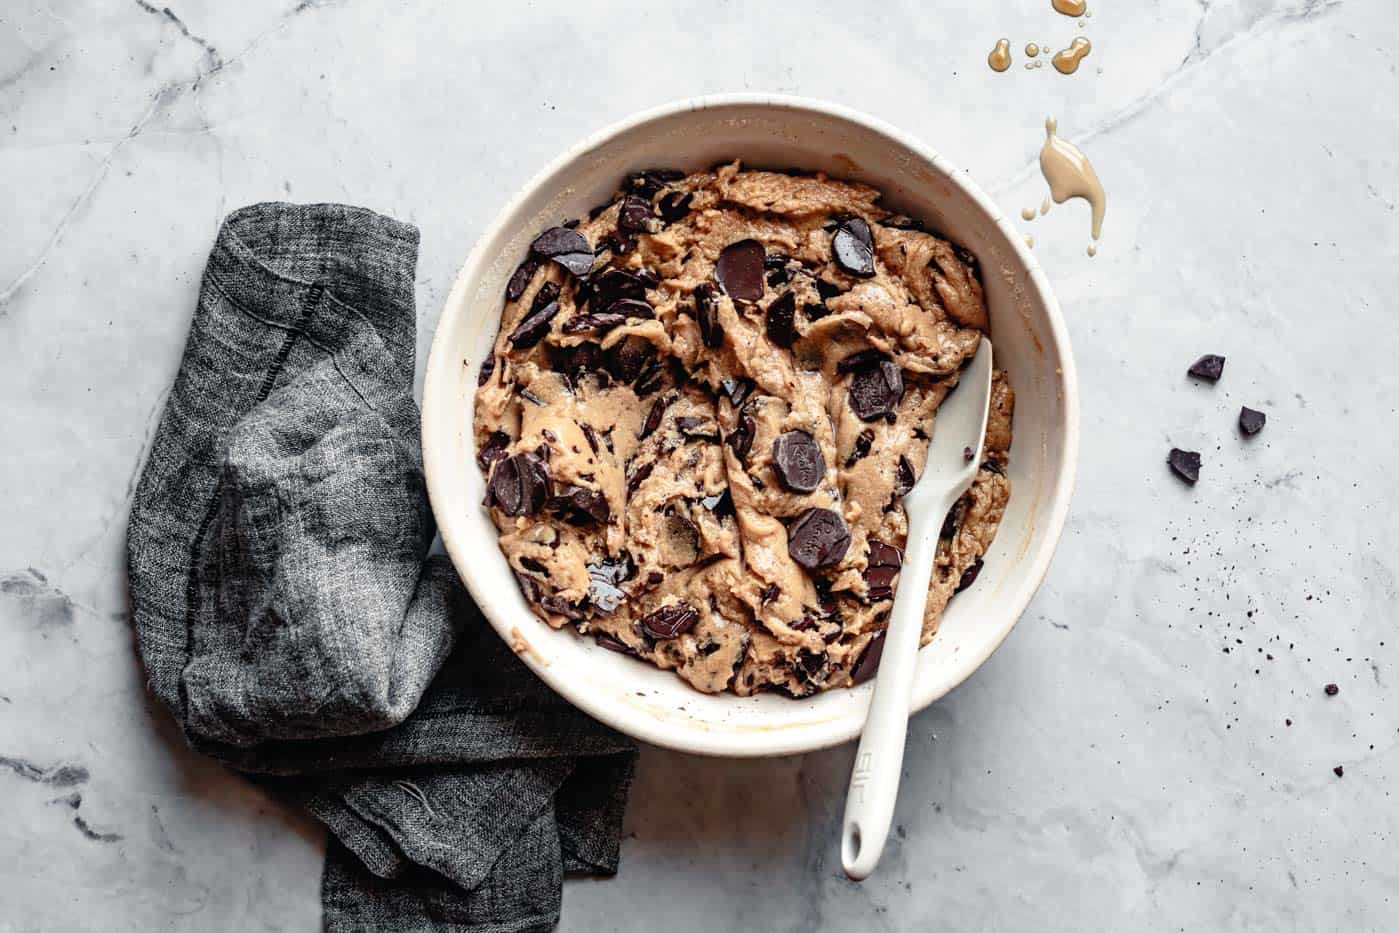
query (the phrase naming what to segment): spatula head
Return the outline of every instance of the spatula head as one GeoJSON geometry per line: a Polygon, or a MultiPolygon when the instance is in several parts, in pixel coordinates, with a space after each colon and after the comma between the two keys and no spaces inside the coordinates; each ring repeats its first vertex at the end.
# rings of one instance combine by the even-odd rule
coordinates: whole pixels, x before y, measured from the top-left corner
{"type": "Polygon", "coordinates": [[[903,502],[911,523],[925,516],[918,513],[953,502],[969,488],[979,468],[989,409],[992,372],[992,343],[983,337],[973,358],[961,370],[957,386],[937,410],[926,464],[914,487],[904,498],[903,502]]]}

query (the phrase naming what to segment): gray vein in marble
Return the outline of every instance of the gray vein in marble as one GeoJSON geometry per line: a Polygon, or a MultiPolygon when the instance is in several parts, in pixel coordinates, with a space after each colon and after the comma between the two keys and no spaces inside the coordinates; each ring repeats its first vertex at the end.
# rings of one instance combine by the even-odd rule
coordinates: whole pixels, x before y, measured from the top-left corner
{"type": "Polygon", "coordinates": [[[74,600],[60,589],[49,584],[47,577],[40,571],[31,567],[24,570],[0,575],[0,597],[22,600],[26,603],[36,622],[41,626],[65,626],[73,623],[77,606],[74,600]]]}
{"type": "Polygon", "coordinates": [[[104,832],[94,829],[81,814],[75,814],[72,819],[73,824],[87,839],[98,842],[109,843],[121,841],[124,837],[120,834],[113,832],[104,832]]]}
{"type": "MultiPolygon", "coordinates": [[[[170,104],[187,90],[193,90],[197,96],[201,83],[210,76],[221,72],[229,65],[240,60],[304,12],[333,6],[336,0],[303,0],[280,18],[275,25],[251,40],[244,49],[225,60],[212,43],[190,31],[180,18],[167,7],[158,8],[144,0],[134,0],[140,10],[159,16],[202,50],[204,61],[191,78],[166,82],[155,91],[146,110],[126,134],[113,144],[101,161],[91,180],[70,206],[53,230],[37,257],[16,276],[0,293],[0,320],[7,315],[7,307],[24,286],[43,266],[60,243],[64,234],[106,178],[112,163],[121,150],[143,133],[151,122],[170,104]]],[[[213,126],[200,109],[204,125],[201,132],[212,135],[213,126]]],[[[222,152],[220,148],[219,169],[222,173],[222,152]]],[[[221,183],[219,187],[221,196],[226,189],[221,183]]],[[[224,203],[221,199],[219,213],[221,217],[224,203]]],[[[14,76],[15,81],[22,73],[14,76]]]]}
{"type": "Polygon", "coordinates": [[[162,18],[172,24],[182,36],[202,49],[205,61],[205,74],[211,73],[223,67],[223,60],[218,50],[206,39],[191,32],[184,22],[167,6],[158,8],[145,0],[133,0],[137,6],[148,13],[162,18]]]}
{"type": "Polygon", "coordinates": [[[6,316],[9,303],[24,286],[43,266],[51,254],[58,246],[67,230],[90,200],[107,176],[113,161],[122,149],[139,136],[167,103],[180,93],[178,85],[164,85],[153,95],[147,108],[125,136],[112,145],[99,164],[97,171],[79,195],[75,198],[51,233],[39,254],[10,284],[0,291],[0,320],[6,316]]]}
{"type": "Polygon", "coordinates": [[[25,780],[53,787],[71,787],[86,783],[90,777],[88,770],[81,765],[69,764],[60,764],[47,769],[23,758],[6,756],[0,756],[0,768],[7,769],[25,780]]]}

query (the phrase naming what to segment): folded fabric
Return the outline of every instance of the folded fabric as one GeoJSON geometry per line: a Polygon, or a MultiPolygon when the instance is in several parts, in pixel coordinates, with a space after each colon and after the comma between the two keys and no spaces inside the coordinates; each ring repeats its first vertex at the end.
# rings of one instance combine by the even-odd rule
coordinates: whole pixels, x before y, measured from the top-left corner
{"type": "Polygon", "coordinates": [[[186,349],[136,491],[128,531],[128,569],[135,626],[151,689],[174,714],[191,746],[299,800],[332,831],[322,889],[327,930],[513,931],[546,928],[558,920],[564,871],[615,872],[621,819],[636,754],[630,742],[569,706],[534,677],[490,630],[443,555],[428,555],[435,532],[422,474],[418,412],[412,397],[416,329],[413,298],[417,229],[358,207],[268,203],[237,210],[225,220],[207,265],[186,349]]]}

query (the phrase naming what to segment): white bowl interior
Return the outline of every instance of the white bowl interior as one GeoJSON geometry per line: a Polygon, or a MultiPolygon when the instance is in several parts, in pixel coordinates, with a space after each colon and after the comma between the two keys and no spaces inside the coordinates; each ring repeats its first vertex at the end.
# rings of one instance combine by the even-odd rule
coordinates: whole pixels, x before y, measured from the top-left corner
{"type": "Polygon", "coordinates": [[[738,756],[788,754],[836,744],[859,734],[872,683],[796,701],[773,693],[747,698],[701,695],[673,674],[600,647],[570,631],[554,631],[530,612],[496,543],[497,534],[483,506],[484,480],[474,461],[471,420],[477,373],[496,333],[505,283],[538,232],[610,198],[626,172],[660,165],[692,171],[738,156],[749,167],[797,167],[866,182],[884,191],[886,206],[923,220],[971,250],[980,260],[989,305],[996,364],[1007,370],[1017,396],[1010,470],[1013,496],[977,584],[951,601],[935,640],[920,652],[912,706],[919,710],[966,679],[1010,632],[1046,571],[1066,515],[1077,449],[1077,408],[1072,363],[1058,310],[1034,261],[993,204],[936,155],[888,127],[839,108],[807,101],[751,97],[704,100],[654,111],[588,139],[548,168],[509,205],[478,243],[451,292],[433,343],[425,384],[423,433],[428,487],[444,542],[457,568],[492,625],[553,688],[600,720],[647,742],[698,753],[738,756]]]}

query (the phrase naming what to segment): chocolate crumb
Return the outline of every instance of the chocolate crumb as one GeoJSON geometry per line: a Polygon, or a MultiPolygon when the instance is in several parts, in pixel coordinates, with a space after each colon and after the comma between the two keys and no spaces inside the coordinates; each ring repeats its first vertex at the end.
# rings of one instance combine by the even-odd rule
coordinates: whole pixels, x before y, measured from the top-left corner
{"type": "Polygon", "coordinates": [[[1225,362],[1225,357],[1213,354],[1206,354],[1198,359],[1188,370],[1188,375],[1213,382],[1221,378],[1225,362]]]}
{"type": "Polygon", "coordinates": [[[1176,475],[1189,484],[1193,485],[1198,481],[1201,464],[1200,453],[1192,451],[1186,451],[1173,447],[1168,456],[1168,463],[1171,469],[1176,475]]]}
{"type": "Polygon", "coordinates": [[[1238,422],[1240,430],[1247,436],[1253,436],[1260,432],[1266,424],[1266,413],[1243,406],[1240,411],[1238,422]]]}

